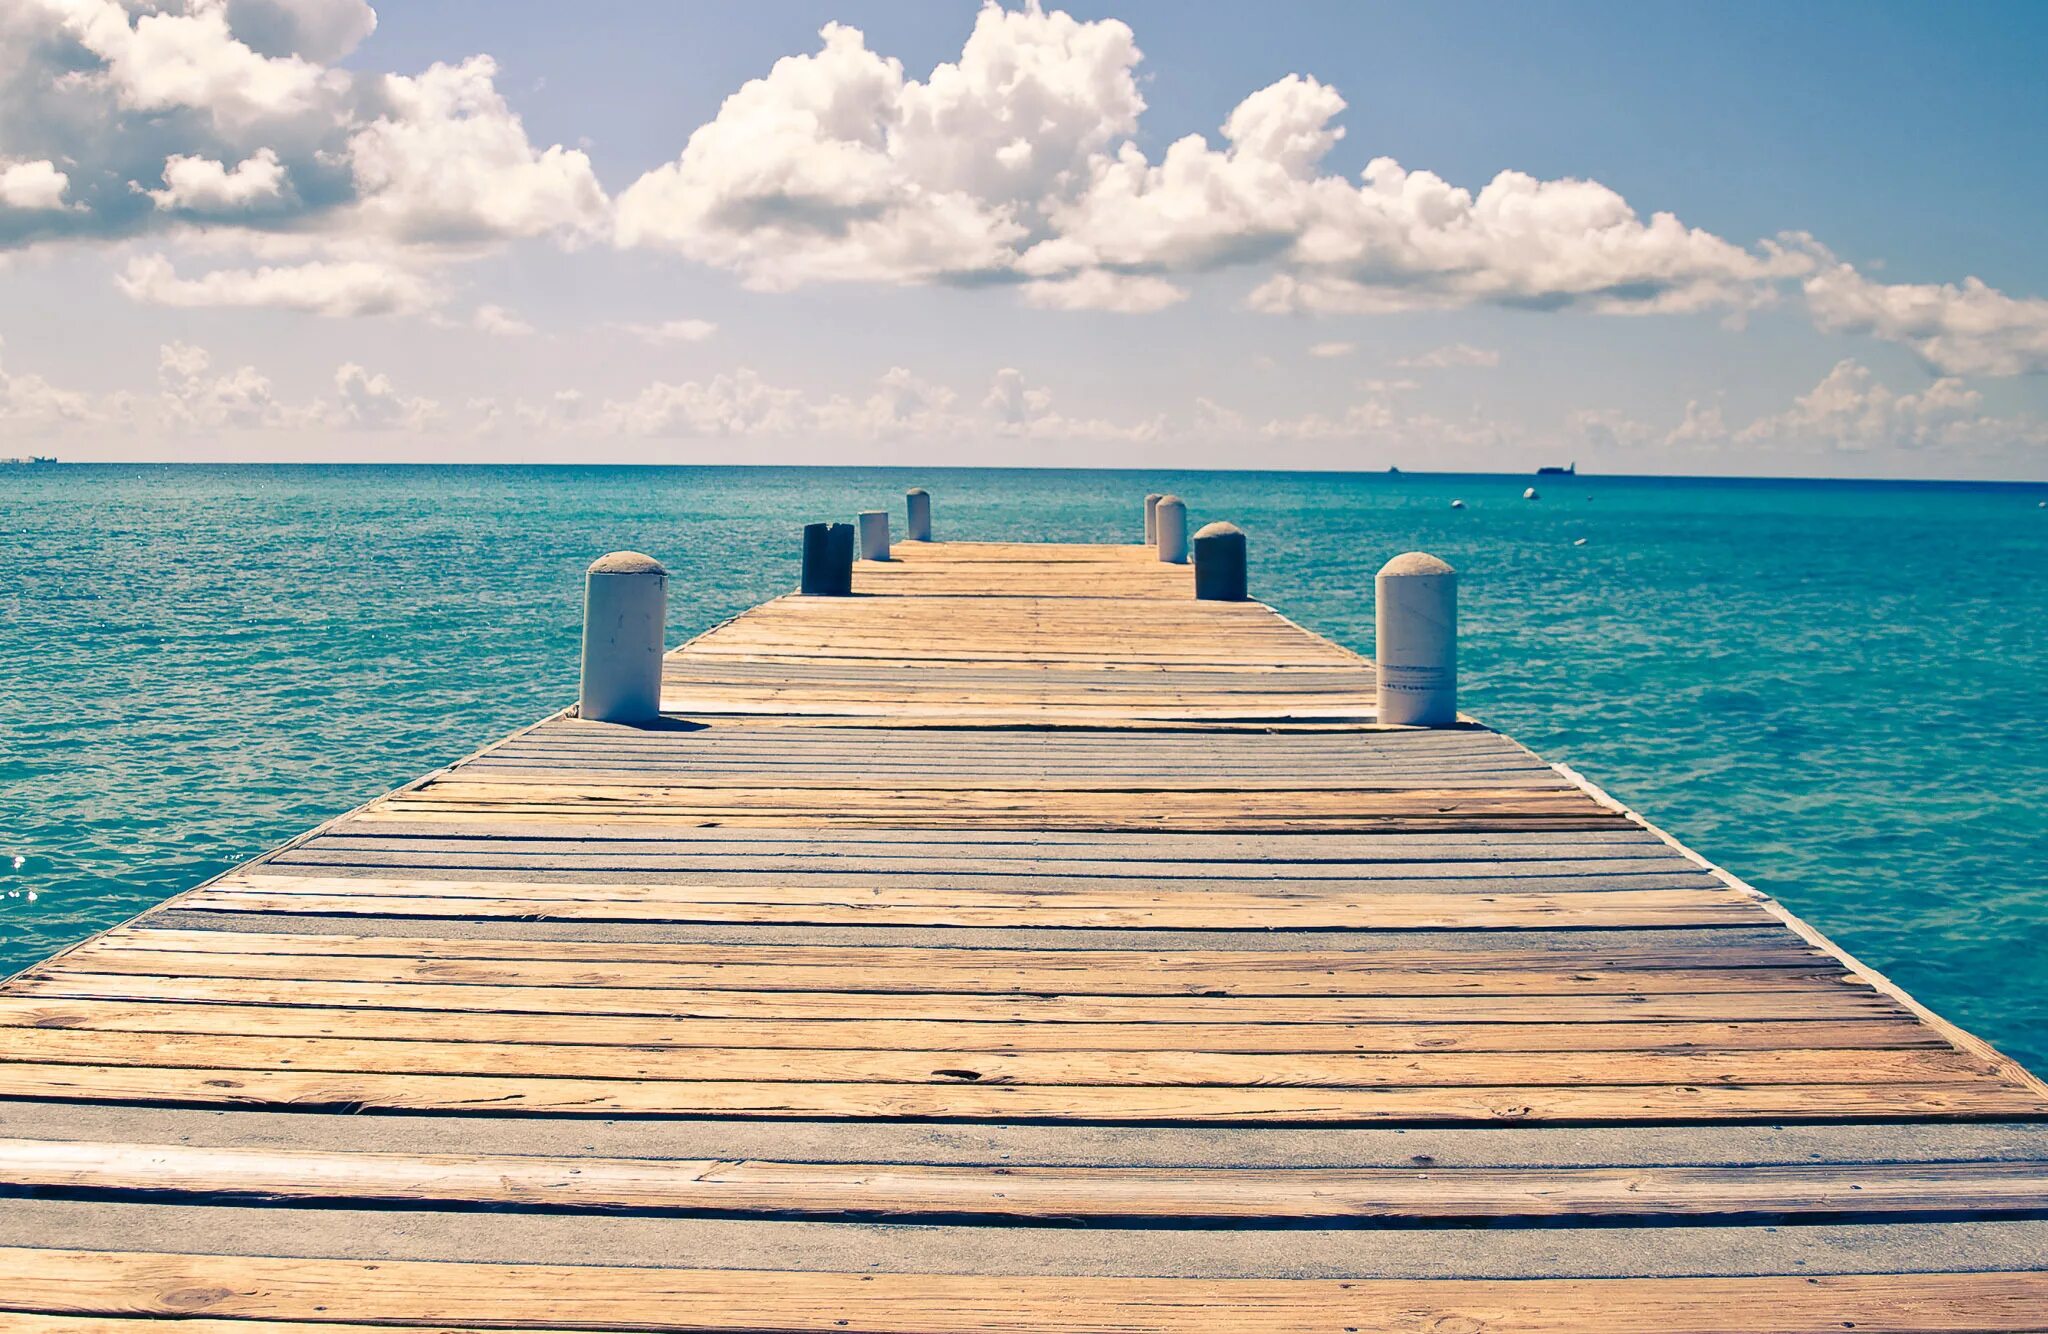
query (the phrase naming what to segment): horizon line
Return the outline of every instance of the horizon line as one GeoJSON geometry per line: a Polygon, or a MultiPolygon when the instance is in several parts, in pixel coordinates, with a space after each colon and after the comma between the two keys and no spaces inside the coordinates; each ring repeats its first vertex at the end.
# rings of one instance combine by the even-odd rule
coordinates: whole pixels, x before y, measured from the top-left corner
{"type": "MultiPolygon", "coordinates": [[[[30,472],[49,467],[258,468],[416,468],[602,470],[633,469],[756,471],[783,470],[929,472],[1035,472],[1323,476],[1342,477],[1487,478],[1519,479],[1541,476],[1534,469],[1518,472],[1384,468],[1345,469],[1272,467],[1250,468],[1140,465],[950,464],[776,462],[734,463],[639,461],[577,462],[494,460],[342,459],[259,460],[207,459],[170,460],[141,458],[67,459],[50,456],[32,462],[30,457],[0,458],[0,470],[30,472]]],[[[1922,486],[2048,488],[2048,478],[1968,478],[1837,476],[1803,474],[1609,473],[1579,471],[1553,480],[1825,483],[1922,486]]]]}

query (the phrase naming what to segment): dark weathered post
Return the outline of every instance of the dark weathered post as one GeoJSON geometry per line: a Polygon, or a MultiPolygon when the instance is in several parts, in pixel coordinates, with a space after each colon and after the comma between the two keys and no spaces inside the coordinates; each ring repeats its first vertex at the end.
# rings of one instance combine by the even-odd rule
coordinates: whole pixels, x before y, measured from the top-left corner
{"type": "Polygon", "coordinates": [[[906,492],[907,515],[906,540],[931,542],[931,501],[929,493],[923,488],[913,488],[906,492]]]}
{"type": "Polygon", "coordinates": [[[1196,533],[1192,543],[1197,600],[1244,601],[1248,596],[1246,535],[1236,525],[1221,521],[1208,524],[1196,533]]]}
{"type": "Polygon", "coordinates": [[[819,522],[805,525],[803,532],[800,594],[812,596],[830,596],[835,582],[831,573],[832,563],[830,524],[819,522]]]}
{"type": "Polygon", "coordinates": [[[831,583],[827,594],[835,596],[850,596],[852,592],[852,575],[855,556],[855,532],[852,524],[834,523],[829,526],[829,566],[831,573],[831,583]]]}
{"type": "Polygon", "coordinates": [[[851,525],[819,522],[805,525],[803,539],[803,554],[800,593],[812,596],[845,596],[850,594],[853,535],[851,525]]]}

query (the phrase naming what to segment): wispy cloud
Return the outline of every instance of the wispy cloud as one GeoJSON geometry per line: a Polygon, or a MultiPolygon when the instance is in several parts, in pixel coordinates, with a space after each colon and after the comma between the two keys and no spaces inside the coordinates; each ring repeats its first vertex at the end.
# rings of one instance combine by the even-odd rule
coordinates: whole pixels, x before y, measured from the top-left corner
{"type": "Polygon", "coordinates": [[[1400,367],[1415,369],[1443,369],[1457,367],[1491,368],[1500,365],[1500,355],[1497,350],[1482,348],[1463,343],[1456,343],[1438,347],[1422,353],[1402,358],[1395,363],[1400,367]]]}
{"type": "Polygon", "coordinates": [[[653,323],[626,323],[618,326],[651,344],[704,342],[715,334],[718,326],[709,320],[682,318],[653,323]]]}

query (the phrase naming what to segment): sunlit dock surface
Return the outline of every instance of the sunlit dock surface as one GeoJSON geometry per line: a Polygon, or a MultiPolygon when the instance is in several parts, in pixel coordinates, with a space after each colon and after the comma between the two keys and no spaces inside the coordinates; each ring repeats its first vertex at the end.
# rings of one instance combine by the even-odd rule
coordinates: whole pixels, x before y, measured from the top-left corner
{"type": "Polygon", "coordinates": [[[735,1331],[1955,1330],[2048,1328],[2048,1087],[1574,776],[1485,727],[1382,728],[1373,665],[1256,602],[1196,601],[1189,572],[1143,547],[908,543],[855,571],[855,596],[776,598],[668,655],[658,727],[549,718],[16,976],[0,994],[0,1329],[105,1334],[167,1316],[191,1334],[387,1327],[735,1331]]]}

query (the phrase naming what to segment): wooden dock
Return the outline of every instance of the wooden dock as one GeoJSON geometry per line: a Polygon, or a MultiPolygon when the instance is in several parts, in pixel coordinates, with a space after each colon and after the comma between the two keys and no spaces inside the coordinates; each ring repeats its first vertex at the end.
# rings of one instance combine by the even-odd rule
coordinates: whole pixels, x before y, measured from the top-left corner
{"type": "Polygon", "coordinates": [[[373,1329],[913,1331],[1728,1331],[2048,1329],[2048,1088],[1591,787],[1493,730],[1379,728],[1373,665],[1260,604],[1195,601],[1188,572],[1139,547],[910,543],[858,568],[854,598],[779,597],[668,655],[660,727],[624,728],[553,716],[19,975],[0,989],[0,1331],[114,1334],[169,1316],[188,1334],[366,1334],[373,1329]]]}

